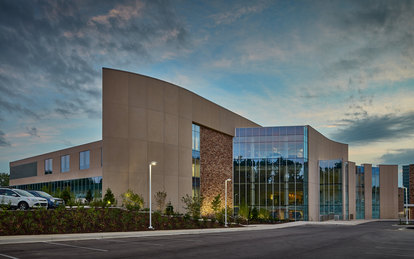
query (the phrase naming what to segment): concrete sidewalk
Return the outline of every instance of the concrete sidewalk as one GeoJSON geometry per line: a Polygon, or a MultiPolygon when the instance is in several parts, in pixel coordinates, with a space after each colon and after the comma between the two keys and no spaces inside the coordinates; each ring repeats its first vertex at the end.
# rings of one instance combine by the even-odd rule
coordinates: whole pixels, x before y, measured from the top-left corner
{"type": "Polygon", "coordinates": [[[242,227],[228,228],[193,229],[175,230],[135,231],[137,232],[113,232],[91,233],[58,234],[32,235],[4,236],[0,236],[0,245],[8,244],[27,243],[58,241],[88,240],[97,239],[127,238],[136,237],[166,236],[173,235],[205,234],[210,233],[234,232],[243,231],[248,231],[268,229],[276,229],[314,224],[323,225],[347,225],[352,226],[374,221],[376,220],[355,220],[353,221],[336,221],[314,222],[309,222],[301,221],[279,224],[267,224],[247,225],[242,227]]]}

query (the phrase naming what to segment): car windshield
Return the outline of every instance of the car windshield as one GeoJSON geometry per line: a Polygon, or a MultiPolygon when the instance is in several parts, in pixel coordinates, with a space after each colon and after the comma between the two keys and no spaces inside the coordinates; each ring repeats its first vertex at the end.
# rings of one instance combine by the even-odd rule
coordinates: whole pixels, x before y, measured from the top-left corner
{"type": "Polygon", "coordinates": [[[14,191],[20,195],[22,196],[31,197],[35,197],[35,196],[28,192],[27,191],[15,189],[14,191]]]}
{"type": "Polygon", "coordinates": [[[51,195],[45,192],[41,191],[36,191],[40,196],[50,198],[48,197],[53,197],[51,195]]]}

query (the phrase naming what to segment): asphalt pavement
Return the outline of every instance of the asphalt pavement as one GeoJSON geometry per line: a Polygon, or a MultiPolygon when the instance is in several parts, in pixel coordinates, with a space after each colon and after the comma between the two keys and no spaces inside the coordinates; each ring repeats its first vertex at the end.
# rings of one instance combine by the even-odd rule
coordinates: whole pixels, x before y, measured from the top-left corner
{"type": "Polygon", "coordinates": [[[62,241],[57,237],[53,240],[42,235],[44,239],[37,237],[36,242],[11,242],[12,237],[0,237],[0,258],[136,258],[278,258],[410,258],[414,258],[414,230],[396,224],[397,222],[388,221],[354,222],[345,222],[316,223],[298,222],[281,225],[269,225],[251,226],[242,228],[171,231],[152,231],[117,233],[108,234],[104,233],[94,236],[83,237],[78,234],[73,235],[71,240],[62,241]],[[9,243],[4,242],[9,239],[9,243]]]}

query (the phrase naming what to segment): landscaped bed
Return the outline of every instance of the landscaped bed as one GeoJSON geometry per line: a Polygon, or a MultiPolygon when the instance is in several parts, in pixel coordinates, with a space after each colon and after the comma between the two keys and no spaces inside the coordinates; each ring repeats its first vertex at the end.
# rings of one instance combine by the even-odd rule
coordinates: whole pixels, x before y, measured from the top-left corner
{"type": "MultiPolygon", "coordinates": [[[[51,234],[103,232],[138,231],[148,230],[149,214],[131,210],[126,210],[118,208],[88,208],[68,209],[60,208],[62,209],[50,210],[16,211],[0,211],[0,236],[11,235],[51,234]]],[[[206,228],[213,228],[224,227],[224,225],[212,220],[195,220],[185,216],[170,216],[152,213],[152,226],[157,230],[185,229],[206,228]]]]}

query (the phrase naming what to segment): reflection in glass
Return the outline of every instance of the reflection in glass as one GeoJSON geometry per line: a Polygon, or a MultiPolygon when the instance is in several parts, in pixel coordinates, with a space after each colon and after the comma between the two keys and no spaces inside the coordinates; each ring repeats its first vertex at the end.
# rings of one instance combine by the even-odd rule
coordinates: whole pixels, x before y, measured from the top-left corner
{"type": "Polygon", "coordinates": [[[375,219],[379,219],[380,217],[380,186],[379,167],[372,167],[372,218],[375,219]]]}
{"type": "Polygon", "coordinates": [[[362,166],[356,166],[356,219],[364,219],[365,217],[365,196],[364,171],[364,167],[362,166]]]}
{"type": "Polygon", "coordinates": [[[255,207],[260,210],[265,210],[271,215],[280,219],[308,220],[307,179],[307,130],[306,126],[299,126],[297,127],[276,127],[254,128],[240,128],[236,129],[236,135],[233,141],[233,154],[234,204],[236,213],[241,206],[255,207]]]}
{"type": "MultiPolygon", "coordinates": [[[[200,194],[200,126],[196,125],[197,124],[192,124],[192,193],[193,197],[201,195],[200,194]]],[[[239,149],[234,149],[237,150],[239,149]]]]}
{"type": "Polygon", "coordinates": [[[41,190],[44,188],[48,188],[52,194],[61,191],[67,187],[69,187],[71,192],[75,195],[75,198],[85,198],[88,190],[91,190],[94,198],[102,198],[102,178],[100,175],[99,177],[95,177],[78,179],[59,181],[38,183],[32,184],[12,186],[14,188],[25,190],[41,190]]]}

